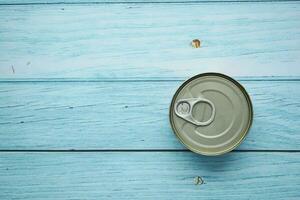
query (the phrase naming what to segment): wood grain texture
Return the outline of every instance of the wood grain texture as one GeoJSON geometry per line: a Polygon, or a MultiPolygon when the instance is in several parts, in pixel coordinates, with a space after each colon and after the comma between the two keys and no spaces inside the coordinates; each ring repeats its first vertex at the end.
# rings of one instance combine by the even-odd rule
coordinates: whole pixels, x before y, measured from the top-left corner
{"type": "Polygon", "coordinates": [[[1,179],[0,192],[1,200],[18,199],[122,199],[224,199],[274,199],[295,200],[300,198],[300,157],[299,153],[233,153],[220,157],[203,157],[190,152],[150,152],[146,153],[46,153],[0,153],[0,175],[1,179]],[[194,178],[198,176],[203,177],[204,185],[194,185],[194,178]]]}
{"type": "Polygon", "coordinates": [[[49,78],[75,77],[80,78],[87,77],[91,78],[158,77],[187,77],[201,72],[214,71],[222,72],[232,76],[267,75],[300,75],[300,70],[298,66],[300,62],[300,4],[296,2],[283,2],[279,3],[243,3],[209,4],[142,4],[134,5],[130,4],[104,5],[29,5],[9,6],[1,5],[0,10],[0,77],[22,78],[26,77],[49,78]],[[194,38],[199,38],[202,42],[202,48],[194,49],[189,44],[194,38]]]}
{"type": "MultiPolygon", "coordinates": [[[[168,109],[172,96],[182,82],[176,81],[122,82],[67,82],[8,82],[0,83],[0,140],[5,142],[0,143],[0,149],[95,149],[184,149],[172,132],[168,119],[168,109]]],[[[245,150],[300,150],[300,144],[300,89],[300,81],[263,81],[258,79],[256,82],[250,80],[241,82],[249,92],[254,106],[254,122],[249,134],[244,142],[239,148],[245,150]]]]}
{"type": "Polygon", "coordinates": [[[300,198],[300,78],[300,2],[239,3],[246,0],[221,0],[219,4],[214,0],[148,0],[144,1],[134,0],[0,0],[0,199],[168,199],[286,199],[291,200],[300,198]],[[247,76],[240,79],[252,97],[255,113],[253,126],[245,142],[236,151],[221,157],[205,157],[186,151],[173,134],[168,123],[168,109],[172,95],[185,77],[208,71],[222,72],[232,76],[247,76]],[[202,42],[201,49],[193,49],[188,43],[198,37],[202,42]],[[195,185],[193,179],[198,176],[203,178],[204,184],[195,185]],[[261,76],[281,76],[275,78],[261,76]],[[68,151],[73,148],[80,151],[68,151]]]}

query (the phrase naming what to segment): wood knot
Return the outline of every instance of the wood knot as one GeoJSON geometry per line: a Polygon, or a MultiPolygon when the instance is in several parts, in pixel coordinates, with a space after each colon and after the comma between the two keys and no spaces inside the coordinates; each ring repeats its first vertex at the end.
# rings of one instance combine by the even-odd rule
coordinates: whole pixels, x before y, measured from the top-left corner
{"type": "Polygon", "coordinates": [[[201,43],[199,39],[194,39],[191,43],[191,45],[195,48],[200,48],[201,43]]]}
{"type": "Polygon", "coordinates": [[[196,185],[200,185],[204,183],[203,179],[199,176],[196,176],[194,179],[194,184],[196,185]]]}

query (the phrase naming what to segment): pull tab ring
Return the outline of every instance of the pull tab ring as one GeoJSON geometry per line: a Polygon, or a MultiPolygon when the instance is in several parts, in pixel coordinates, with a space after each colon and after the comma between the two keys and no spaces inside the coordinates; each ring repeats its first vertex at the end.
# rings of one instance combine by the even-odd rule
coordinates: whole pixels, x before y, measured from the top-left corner
{"type": "Polygon", "coordinates": [[[213,103],[209,100],[204,98],[198,97],[200,98],[196,98],[182,99],[176,102],[175,107],[175,114],[179,117],[195,125],[200,126],[206,126],[210,124],[214,120],[215,114],[215,107],[213,103]],[[206,121],[202,122],[197,120],[192,116],[192,112],[195,104],[199,103],[200,102],[206,103],[211,107],[212,111],[210,118],[206,121]]]}

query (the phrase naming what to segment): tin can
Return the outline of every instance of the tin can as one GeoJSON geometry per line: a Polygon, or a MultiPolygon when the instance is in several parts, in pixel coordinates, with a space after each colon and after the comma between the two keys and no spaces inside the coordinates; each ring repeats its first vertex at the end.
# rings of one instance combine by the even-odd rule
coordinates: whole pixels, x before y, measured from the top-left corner
{"type": "Polygon", "coordinates": [[[190,78],[181,85],[174,95],[170,106],[169,115],[171,127],[178,138],[187,148],[196,153],[211,156],[220,155],[229,152],[238,146],[245,138],[251,126],[253,119],[253,109],[250,97],[242,85],[232,78],[226,75],[218,73],[203,73],[190,78]]]}

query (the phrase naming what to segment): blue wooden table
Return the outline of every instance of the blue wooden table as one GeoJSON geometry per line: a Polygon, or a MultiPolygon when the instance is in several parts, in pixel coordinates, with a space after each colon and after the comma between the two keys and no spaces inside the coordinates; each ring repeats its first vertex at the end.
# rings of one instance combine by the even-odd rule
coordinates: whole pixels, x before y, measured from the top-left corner
{"type": "Polygon", "coordinates": [[[300,199],[300,1],[204,0],[124,0],[0,0],[0,200],[21,199],[287,199],[300,199]],[[192,153],[182,146],[172,132],[168,120],[168,108],[173,94],[183,81],[191,76],[208,71],[220,72],[234,77],[244,85],[252,98],[254,109],[254,120],[252,128],[245,141],[234,151],[220,157],[206,157],[192,153]],[[192,48],[189,42],[198,37],[202,42],[200,49],[192,48]]]}

